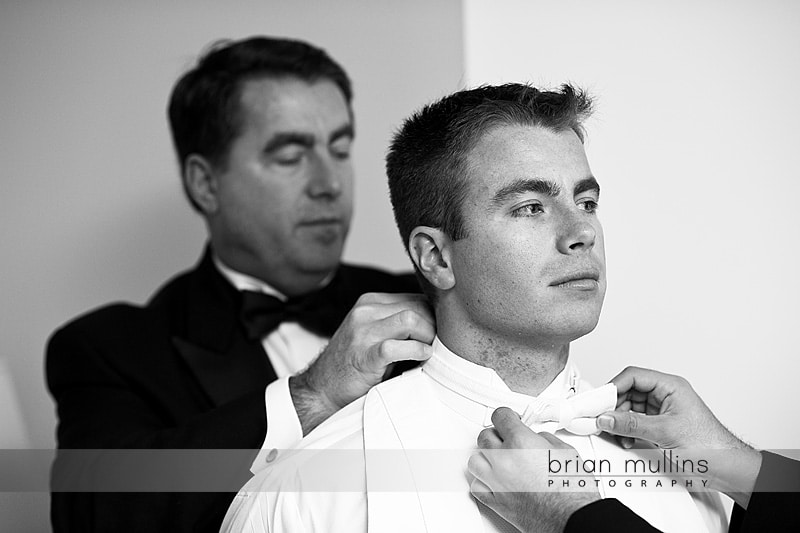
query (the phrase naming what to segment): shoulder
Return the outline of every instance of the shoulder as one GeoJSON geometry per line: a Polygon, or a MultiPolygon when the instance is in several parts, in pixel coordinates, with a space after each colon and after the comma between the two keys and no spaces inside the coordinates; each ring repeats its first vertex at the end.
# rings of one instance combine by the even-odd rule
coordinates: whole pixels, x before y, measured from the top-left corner
{"type": "MultiPolygon", "coordinates": [[[[55,330],[47,341],[47,360],[60,357],[61,353],[74,354],[77,350],[85,354],[87,350],[106,353],[120,352],[129,353],[140,347],[145,347],[168,342],[171,328],[176,321],[176,317],[185,306],[186,296],[189,290],[191,273],[182,273],[174,277],[162,285],[144,305],[128,302],[116,302],[101,306],[86,312],[70,320],[55,330]]],[[[69,359],[75,361],[72,355],[69,359]]]]}
{"type": "Polygon", "coordinates": [[[100,307],[87,312],[71,320],[56,330],[51,337],[49,344],[53,345],[74,338],[80,338],[84,339],[91,338],[101,341],[105,339],[119,339],[126,331],[136,327],[148,315],[144,307],[129,303],[117,302],[100,307]]]}
{"type": "Polygon", "coordinates": [[[100,336],[117,337],[126,330],[138,331],[143,322],[156,321],[158,316],[167,313],[167,308],[176,300],[181,298],[187,287],[187,275],[183,274],[175,277],[167,282],[155,292],[148,303],[144,305],[127,302],[115,302],[101,306],[86,312],[72,319],[57,329],[53,336],[54,338],[74,334],[84,335],[89,334],[100,336]]]}
{"type": "Polygon", "coordinates": [[[339,274],[344,282],[350,285],[357,287],[363,292],[408,292],[417,293],[421,291],[415,275],[411,272],[397,273],[391,273],[387,271],[367,266],[343,263],[339,269],[339,274]]]}

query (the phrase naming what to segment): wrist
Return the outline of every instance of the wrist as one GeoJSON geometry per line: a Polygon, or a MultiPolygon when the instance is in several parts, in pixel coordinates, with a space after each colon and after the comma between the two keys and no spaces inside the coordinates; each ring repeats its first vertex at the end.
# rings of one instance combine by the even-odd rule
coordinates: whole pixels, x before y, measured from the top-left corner
{"type": "Polygon", "coordinates": [[[303,437],[338,410],[337,406],[330,400],[324,392],[314,385],[314,381],[308,370],[289,378],[289,392],[302,429],[303,437]]]}
{"type": "Polygon", "coordinates": [[[761,467],[762,457],[760,452],[748,446],[749,447],[732,450],[723,450],[723,456],[713,473],[712,486],[717,490],[727,495],[746,510],[761,467]]]}
{"type": "MultiPolygon", "coordinates": [[[[591,493],[575,493],[568,497],[563,493],[560,494],[561,498],[560,504],[552,509],[550,519],[554,530],[560,532],[565,531],[571,518],[576,512],[590,504],[601,499],[599,493],[593,492],[591,493]]],[[[530,532],[539,531],[538,527],[532,527],[530,532]]]]}

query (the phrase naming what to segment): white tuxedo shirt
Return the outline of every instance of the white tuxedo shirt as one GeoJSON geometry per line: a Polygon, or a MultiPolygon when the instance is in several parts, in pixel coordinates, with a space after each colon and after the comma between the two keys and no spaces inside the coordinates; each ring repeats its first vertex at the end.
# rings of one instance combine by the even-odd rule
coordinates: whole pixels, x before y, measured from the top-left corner
{"type": "MultiPolygon", "coordinates": [[[[535,399],[511,391],[493,370],[466,361],[449,350],[436,338],[432,358],[422,366],[371,389],[367,395],[351,403],[307,435],[295,449],[281,454],[281,458],[257,473],[236,496],[223,522],[222,531],[309,532],[492,532],[515,531],[513,527],[469,495],[470,478],[466,467],[469,456],[475,451],[478,432],[491,425],[490,415],[497,407],[519,402],[529,402],[535,399]]],[[[727,522],[719,497],[680,490],[653,492],[630,490],[623,485],[611,486],[607,478],[598,477],[601,497],[616,497],[654,526],[666,532],[726,532],[727,522]]],[[[554,434],[577,450],[583,460],[636,458],[636,450],[624,450],[608,438],[573,434],[558,429],[554,434]]],[[[593,389],[580,376],[571,361],[538,398],[560,399],[593,389]]],[[[546,423],[533,430],[549,431],[546,423]]]]}

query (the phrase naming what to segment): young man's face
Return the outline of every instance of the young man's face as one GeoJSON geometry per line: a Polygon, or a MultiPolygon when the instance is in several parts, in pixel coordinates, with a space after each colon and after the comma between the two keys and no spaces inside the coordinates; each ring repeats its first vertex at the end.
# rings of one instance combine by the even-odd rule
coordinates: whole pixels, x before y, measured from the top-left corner
{"type": "Polygon", "coordinates": [[[569,342],[591,331],[597,324],[606,288],[605,263],[602,227],[595,211],[599,200],[599,186],[593,177],[581,142],[573,131],[553,132],[544,128],[527,126],[503,126],[491,130],[481,138],[468,157],[468,194],[462,209],[467,237],[453,243],[452,266],[456,281],[454,288],[458,303],[474,327],[491,337],[524,338],[529,342],[546,343],[569,342]]]}

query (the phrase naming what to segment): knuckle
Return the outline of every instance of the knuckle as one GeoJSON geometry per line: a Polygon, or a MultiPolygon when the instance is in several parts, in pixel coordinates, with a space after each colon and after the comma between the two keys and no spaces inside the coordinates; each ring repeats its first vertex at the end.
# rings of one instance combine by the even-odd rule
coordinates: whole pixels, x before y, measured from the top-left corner
{"type": "Polygon", "coordinates": [[[408,309],[398,312],[396,319],[400,327],[404,329],[411,329],[416,325],[417,321],[417,316],[415,312],[411,310],[408,309]]]}
{"type": "Polygon", "coordinates": [[[352,319],[356,324],[360,324],[370,322],[374,314],[374,306],[368,303],[358,304],[350,310],[350,315],[352,319]]]}
{"type": "Polygon", "coordinates": [[[364,305],[375,303],[377,300],[379,295],[376,293],[369,292],[361,295],[357,300],[355,306],[364,305]]]}
{"type": "Polygon", "coordinates": [[[377,349],[377,356],[380,361],[392,361],[393,345],[392,340],[388,340],[384,340],[379,343],[377,349]]]}
{"type": "Polygon", "coordinates": [[[639,430],[639,425],[638,418],[634,416],[627,416],[623,422],[623,426],[627,432],[631,433],[635,433],[639,430]]]}

